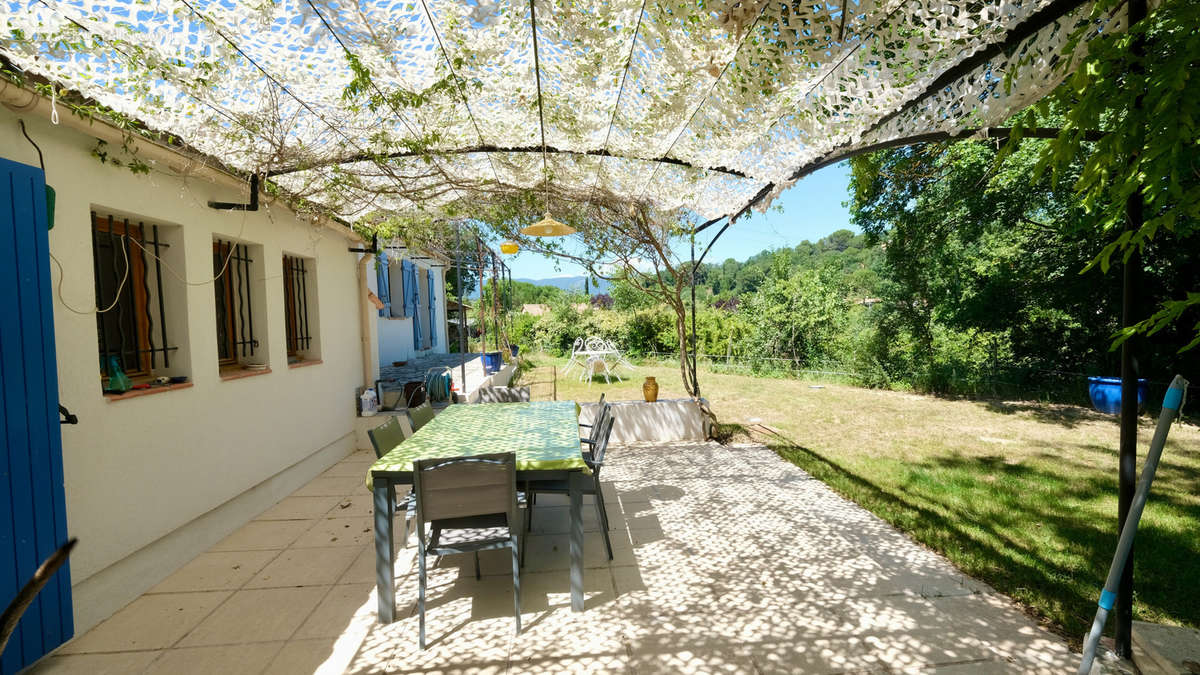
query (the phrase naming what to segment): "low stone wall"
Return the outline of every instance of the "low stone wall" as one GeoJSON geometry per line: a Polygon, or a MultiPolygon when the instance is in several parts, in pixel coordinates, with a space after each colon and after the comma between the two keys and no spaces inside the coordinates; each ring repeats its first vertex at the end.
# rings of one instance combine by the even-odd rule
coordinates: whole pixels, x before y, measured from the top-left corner
{"type": "Polygon", "coordinates": [[[516,364],[509,363],[504,365],[500,370],[489,375],[481,382],[480,386],[468,392],[466,399],[466,403],[479,403],[480,399],[480,390],[485,387],[503,387],[508,385],[511,381],[516,369],[516,364]]]}
{"type": "MultiPolygon", "coordinates": [[[[610,441],[614,443],[626,443],[644,441],[697,441],[707,439],[710,431],[708,421],[696,403],[690,399],[670,399],[649,403],[642,401],[612,401],[612,410],[615,420],[610,441]]],[[[592,424],[598,408],[598,403],[582,404],[580,423],[592,424]]]]}

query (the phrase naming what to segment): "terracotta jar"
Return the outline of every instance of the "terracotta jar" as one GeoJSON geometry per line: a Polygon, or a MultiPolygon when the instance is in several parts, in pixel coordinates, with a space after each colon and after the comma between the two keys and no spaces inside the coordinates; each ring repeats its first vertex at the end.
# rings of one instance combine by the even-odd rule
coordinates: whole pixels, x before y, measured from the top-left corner
{"type": "Polygon", "coordinates": [[[656,402],[659,390],[659,386],[654,376],[647,376],[643,385],[643,393],[646,402],[656,402]]]}

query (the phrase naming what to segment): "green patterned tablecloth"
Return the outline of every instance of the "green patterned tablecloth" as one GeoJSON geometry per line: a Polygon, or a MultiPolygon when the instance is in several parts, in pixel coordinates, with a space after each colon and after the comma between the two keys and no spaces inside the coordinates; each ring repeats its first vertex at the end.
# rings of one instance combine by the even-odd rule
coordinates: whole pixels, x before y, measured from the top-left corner
{"type": "Polygon", "coordinates": [[[551,402],[451,405],[405,441],[372,464],[366,479],[368,488],[372,488],[374,472],[411,472],[413,460],[433,458],[509,452],[516,453],[517,471],[587,469],[582,457],[576,404],[570,401],[551,402]]]}

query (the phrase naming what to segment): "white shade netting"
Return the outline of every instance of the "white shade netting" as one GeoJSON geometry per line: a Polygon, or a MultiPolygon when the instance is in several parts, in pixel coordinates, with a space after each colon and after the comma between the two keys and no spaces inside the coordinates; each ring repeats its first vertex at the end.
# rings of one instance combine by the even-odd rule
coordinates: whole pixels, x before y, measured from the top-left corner
{"type": "Polygon", "coordinates": [[[323,203],[350,221],[380,211],[435,211],[448,205],[552,185],[556,195],[585,199],[596,193],[670,210],[685,209],[707,219],[739,213],[751,203],[759,207],[811,170],[864,149],[933,132],[958,135],[1001,123],[1058,85],[1082,50],[1063,52],[1077,28],[1096,33],[1123,29],[1123,16],[1093,16],[1090,3],[1060,0],[776,2],[656,2],[652,0],[416,0],[291,0],[244,2],[201,0],[1,0],[0,54],[11,66],[123,113],[236,170],[266,174],[288,192],[323,203]]]}

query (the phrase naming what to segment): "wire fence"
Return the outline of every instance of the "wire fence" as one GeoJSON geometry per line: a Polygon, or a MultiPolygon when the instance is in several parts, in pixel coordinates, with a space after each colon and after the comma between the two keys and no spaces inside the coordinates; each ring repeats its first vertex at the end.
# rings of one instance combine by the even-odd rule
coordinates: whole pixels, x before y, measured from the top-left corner
{"type": "MultiPolygon", "coordinates": [[[[864,386],[900,389],[918,389],[944,395],[987,398],[1008,398],[1083,405],[1090,405],[1088,389],[1089,378],[1096,374],[1060,370],[1031,368],[1004,368],[985,371],[948,366],[921,372],[915,371],[879,370],[864,372],[842,362],[809,363],[787,357],[752,357],[727,355],[697,354],[697,364],[715,373],[812,380],[864,386]]],[[[679,364],[679,353],[651,351],[641,357],[642,361],[671,365],[679,364]]],[[[1160,399],[1170,384],[1169,380],[1147,379],[1149,387],[1148,404],[1160,399]]]]}

